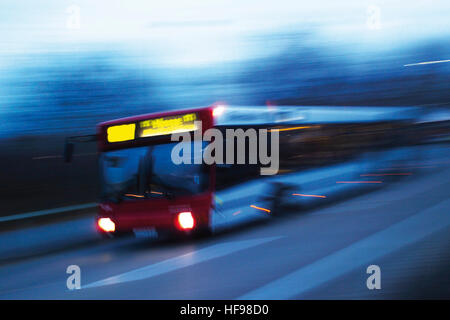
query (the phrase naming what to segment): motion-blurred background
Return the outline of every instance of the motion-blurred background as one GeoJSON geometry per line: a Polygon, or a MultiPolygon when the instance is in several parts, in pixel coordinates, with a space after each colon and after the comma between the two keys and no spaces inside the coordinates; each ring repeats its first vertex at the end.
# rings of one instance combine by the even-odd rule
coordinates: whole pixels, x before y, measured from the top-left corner
{"type": "Polygon", "coordinates": [[[77,148],[75,163],[69,166],[62,162],[63,138],[69,135],[94,133],[96,123],[114,118],[169,109],[203,106],[219,101],[239,105],[376,105],[425,106],[430,109],[447,108],[450,101],[450,63],[444,61],[450,59],[450,2],[443,0],[388,1],[345,0],[341,1],[255,0],[230,1],[226,0],[174,0],[158,1],[104,0],[52,1],[48,0],[26,1],[3,0],[0,4],[0,165],[0,215],[5,215],[91,201],[95,201],[97,192],[95,145],[77,148]]]}

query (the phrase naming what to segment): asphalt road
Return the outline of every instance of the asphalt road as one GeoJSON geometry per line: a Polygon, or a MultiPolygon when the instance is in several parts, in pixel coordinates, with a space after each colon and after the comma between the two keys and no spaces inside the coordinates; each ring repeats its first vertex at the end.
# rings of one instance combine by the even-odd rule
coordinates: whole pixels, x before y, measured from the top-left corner
{"type": "Polygon", "coordinates": [[[130,238],[98,242],[28,259],[1,263],[0,268],[0,299],[322,299],[351,299],[450,298],[450,279],[448,272],[450,265],[450,168],[448,163],[435,168],[424,170],[370,193],[308,212],[292,214],[263,223],[219,234],[205,239],[186,241],[160,241],[142,238],[130,238]],[[78,265],[81,271],[81,289],[69,290],[65,284],[69,275],[66,271],[69,265],[78,265]],[[368,290],[366,283],[368,277],[367,268],[370,264],[380,266],[381,289],[368,290]]]}

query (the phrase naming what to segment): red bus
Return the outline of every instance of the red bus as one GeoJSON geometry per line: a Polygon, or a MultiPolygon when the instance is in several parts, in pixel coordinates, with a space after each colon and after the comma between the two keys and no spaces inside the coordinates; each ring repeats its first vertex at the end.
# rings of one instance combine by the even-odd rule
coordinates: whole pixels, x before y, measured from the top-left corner
{"type": "MultiPolygon", "coordinates": [[[[187,164],[175,165],[171,160],[171,151],[178,142],[171,142],[171,133],[184,131],[195,132],[194,121],[202,121],[202,133],[213,126],[213,108],[203,108],[139,116],[106,122],[98,124],[98,148],[100,152],[100,167],[101,191],[98,223],[99,231],[115,234],[127,233],[135,229],[155,228],[156,230],[205,231],[209,229],[209,217],[215,183],[214,167],[206,164],[187,164]]],[[[200,140],[192,143],[202,143],[200,140]]]]}
{"type": "MultiPolygon", "coordinates": [[[[97,128],[97,134],[91,137],[98,142],[101,189],[96,224],[99,232],[111,236],[118,236],[142,229],[154,229],[159,234],[166,232],[188,234],[202,234],[210,232],[216,220],[249,216],[267,217],[275,214],[284,201],[286,195],[312,195],[320,184],[307,176],[301,177],[296,174],[315,166],[334,165],[356,157],[366,151],[380,150],[408,144],[402,137],[402,130],[410,130],[417,110],[409,108],[330,107],[235,107],[220,105],[214,105],[208,107],[142,115],[100,123],[97,128]],[[175,164],[171,158],[173,147],[179,143],[170,139],[173,133],[188,132],[192,138],[193,150],[201,150],[197,154],[193,151],[192,158],[201,157],[209,142],[202,139],[202,134],[211,127],[224,131],[230,128],[262,128],[279,132],[280,155],[279,175],[264,177],[259,176],[261,164],[207,164],[203,161],[193,161],[189,164],[175,164]],[[201,121],[201,129],[195,125],[201,121]],[[303,189],[299,193],[299,184],[303,189]]],[[[341,170],[319,178],[322,183],[331,183],[335,187],[345,187],[340,185],[335,186],[336,172],[343,172],[342,179],[346,179],[352,173],[341,170]]],[[[289,200],[322,201],[326,196],[317,195],[306,199],[291,196],[289,200]]],[[[70,142],[90,140],[84,137],[72,138],[66,146],[66,153],[70,154],[74,150],[70,142]]]]}

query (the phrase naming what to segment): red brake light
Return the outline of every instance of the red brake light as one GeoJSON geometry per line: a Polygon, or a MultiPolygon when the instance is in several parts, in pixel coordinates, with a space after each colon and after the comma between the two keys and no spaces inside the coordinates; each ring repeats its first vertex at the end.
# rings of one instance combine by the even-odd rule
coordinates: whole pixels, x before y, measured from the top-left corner
{"type": "Polygon", "coordinates": [[[98,224],[99,228],[106,232],[114,232],[115,230],[115,225],[113,221],[109,218],[101,218],[98,220],[98,224]]]}
{"type": "Polygon", "coordinates": [[[182,212],[178,214],[178,223],[181,228],[181,229],[188,230],[193,228],[195,224],[195,222],[193,216],[191,212],[182,212]]]}

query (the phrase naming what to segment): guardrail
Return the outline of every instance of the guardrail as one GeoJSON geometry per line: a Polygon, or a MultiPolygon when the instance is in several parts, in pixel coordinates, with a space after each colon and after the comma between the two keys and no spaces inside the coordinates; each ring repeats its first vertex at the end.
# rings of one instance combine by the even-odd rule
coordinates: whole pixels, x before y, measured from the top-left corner
{"type": "Polygon", "coordinates": [[[87,203],[85,204],[75,205],[69,206],[50,209],[35,211],[24,213],[2,217],[0,217],[0,223],[6,222],[10,222],[24,219],[38,217],[51,215],[60,213],[73,211],[94,208],[97,206],[97,203],[87,203]]]}

